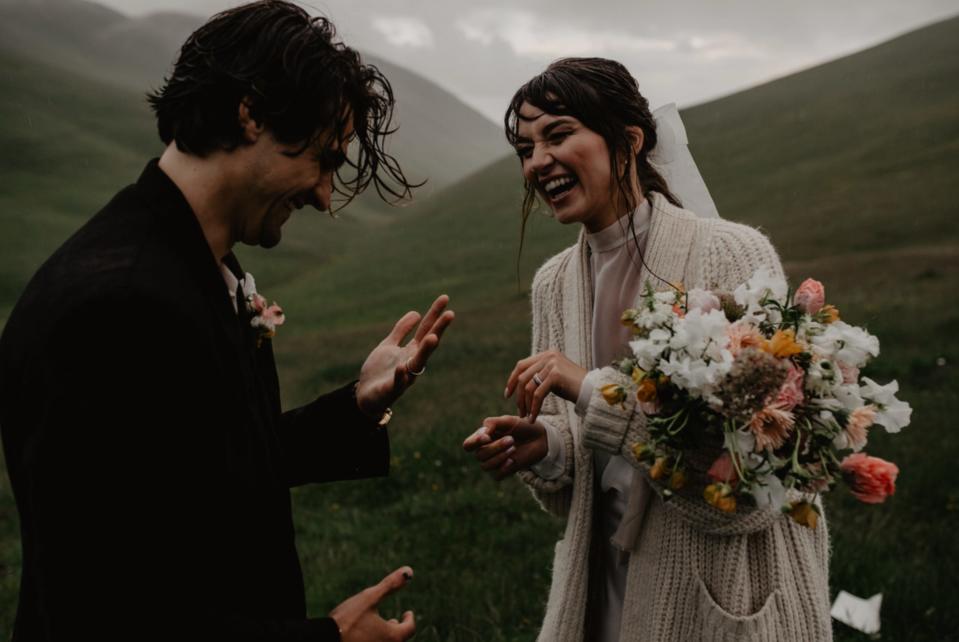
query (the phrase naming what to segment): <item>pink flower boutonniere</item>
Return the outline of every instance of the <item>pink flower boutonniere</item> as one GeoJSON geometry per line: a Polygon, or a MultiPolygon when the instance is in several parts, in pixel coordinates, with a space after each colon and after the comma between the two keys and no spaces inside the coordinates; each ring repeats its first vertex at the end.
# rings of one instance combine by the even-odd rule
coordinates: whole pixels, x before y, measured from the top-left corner
{"type": "Polygon", "coordinates": [[[275,336],[277,327],[282,325],[285,321],[285,316],[281,307],[274,301],[272,305],[268,305],[266,299],[256,291],[255,280],[251,273],[246,273],[242,287],[247,312],[251,315],[250,325],[257,331],[257,347],[261,346],[263,339],[270,339],[275,336]]]}

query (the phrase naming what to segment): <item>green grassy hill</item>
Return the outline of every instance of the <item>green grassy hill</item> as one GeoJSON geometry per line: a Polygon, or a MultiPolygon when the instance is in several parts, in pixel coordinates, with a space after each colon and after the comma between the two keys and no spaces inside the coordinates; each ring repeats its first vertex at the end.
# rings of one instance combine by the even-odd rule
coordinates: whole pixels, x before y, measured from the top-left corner
{"type": "MultiPolygon", "coordinates": [[[[415,583],[390,601],[387,610],[415,609],[421,640],[532,640],[545,604],[551,552],[562,525],[542,513],[519,483],[492,484],[458,447],[485,416],[510,411],[500,395],[507,372],[529,350],[527,285],[535,265],[573,240],[576,233],[544,216],[533,216],[516,284],[521,184],[517,160],[506,157],[376,226],[346,211],[338,221],[303,213],[289,222],[282,246],[270,252],[241,248],[241,257],[266,294],[284,304],[290,320],[275,341],[286,403],[293,404],[354,376],[367,351],[406,309],[423,307],[441,290],[452,295],[458,319],[415,390],[397,405],[392,433],[393,463],[390,479],[299,489],[295,494],[297,524],[311,612],[320,613],[399,564],[410,563],[417,571],[415,583]]],[[[845,497],[828,498],[828,521],[833,544],[832,586],[866,597],[883,591],[883,638],[942,641],[959,629],[959,607],[953,585],[959,566],[954,534],[959,527],[959,495],[951,481],[959,448],[950,423],[958,411],[959,307],[953,302],[959,279],[953,184],[959,164],[957,144],[959,20],[949,20],[843,59],[683,112],[694,153],[723,217],[762,226],[780,250],[792,279],[819,277],[845,318],[880,335],[884,353],[871,374],[880,381],[896,378],[915,409],[913,425],[898,437],[874,434],[869,451],[898,463],[902,471],[896,496],[883,506],[865,506],[845,497]]],[[[0,186],[0,320],[38,261],[117,187],[135,178],[144,158],[156,148],[136,95],[90,86],[57,69],[7,55],[0,59],[0,186]]],[[[16,515],[6,478],[0,477],[0,640],[13,619],[19,564],[16,515]]],[[[865,639],[837,624],[838,640],[865,639]]]]}

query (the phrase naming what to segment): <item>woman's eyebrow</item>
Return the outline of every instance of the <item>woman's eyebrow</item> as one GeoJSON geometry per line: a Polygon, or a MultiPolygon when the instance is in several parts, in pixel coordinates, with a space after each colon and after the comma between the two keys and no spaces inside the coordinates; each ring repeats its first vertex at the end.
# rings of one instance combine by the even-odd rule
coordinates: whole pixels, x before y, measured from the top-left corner
{"type": "Polygon", "coordinates": [[[552,130],[561,125],[566,124],[570,124],[574,121],[568,118],[560,117],[555,120],[544,126],[542,132],[544,136],[548,136],[552,130]]]}

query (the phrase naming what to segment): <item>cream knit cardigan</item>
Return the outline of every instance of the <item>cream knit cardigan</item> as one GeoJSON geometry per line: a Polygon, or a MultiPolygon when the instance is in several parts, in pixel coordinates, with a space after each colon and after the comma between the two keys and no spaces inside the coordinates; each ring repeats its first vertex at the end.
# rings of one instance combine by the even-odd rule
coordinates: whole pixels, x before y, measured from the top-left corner
{"type": "MultiPolygon", "coordinates": [[[[657,493],[648,504],[628,567],[620,640],[648,642],[746,641],[763,642],[818,642],[832,639],[828,585],[828,540],[825,519],[812,531],[778,512],[743,508],[729,516],[706,505],[695,490],[691,496],[675,496],[665,503],[657,493]]],[[[645,435],[645,417],[633,404],[611,406],[602,399],[597,385],[583,419],[574,413],[574,405],[550,395],[541,414],[558,428],[566,443],[565,473],[558,479],[547,481],[526,470],[520,476],[546,510],[567,520],[564,537],[556,544],[551,587],[539,640],[543,642],[581,642],[588,635],[585,626],[595,502],[592,448],[622,455],[645,476],[647,469],[636,461],[629,447],[645,435]]],[[[651,193],[652,215],[645,259],[650,271],[673,283],[731,290],[763,266],[782,276],[780,259],[766,238],[753,228],[719,219],[703,219],[674,206],[658,193],[651,193]]],[[[583,234],[576,244],[547,261],[537,272],[532,285],[533,353],[554,348],[589,370],[604,364],[593,364],[590,342],[592,306],[587,245],[583,234]]],[[[640,277],[658,289],[665,287],[644,268],[640,277]]],[[[614,368],[603,368],[603,383],[622,377],[614,368]]]]}

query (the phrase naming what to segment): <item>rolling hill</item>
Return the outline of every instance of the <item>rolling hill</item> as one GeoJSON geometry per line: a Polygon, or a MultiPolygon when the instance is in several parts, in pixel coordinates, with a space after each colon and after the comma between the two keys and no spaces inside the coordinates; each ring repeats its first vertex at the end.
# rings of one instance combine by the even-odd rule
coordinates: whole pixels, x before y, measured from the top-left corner
{"type": "MultiPolygon", "coordinates": [[[[157,86],[169,71],[179,47],[190,32],[204,21],[198,16],[167,12],[132,18],[92,2],[81,0],[47,0],[39,3],[22,0],[1,0],[0,5],[0,49],[29,60],[43,63],[104,84],[125,88],[139,94],[157,86]]],[[[426,194],[449,184],[486,164],[503,154],[502,137],[497,126],[438,85],[409,70],[382,59],[366,57],[384,71],[392,84],[397,101],[396,122],[400,127],[391,144],[392,152],[403,161],[408,173],[418,180],[429,179],[426,194]]]]}

